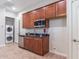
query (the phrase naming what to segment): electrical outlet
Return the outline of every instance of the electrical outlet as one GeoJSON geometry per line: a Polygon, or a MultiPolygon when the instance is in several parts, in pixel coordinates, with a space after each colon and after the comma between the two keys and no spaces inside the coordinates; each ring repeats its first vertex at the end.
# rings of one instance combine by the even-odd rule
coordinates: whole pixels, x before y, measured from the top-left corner
{"type": "Polygon", "coordinates": [[[55,50],[56,50],[56,48],[52,48],[55,50]]]}

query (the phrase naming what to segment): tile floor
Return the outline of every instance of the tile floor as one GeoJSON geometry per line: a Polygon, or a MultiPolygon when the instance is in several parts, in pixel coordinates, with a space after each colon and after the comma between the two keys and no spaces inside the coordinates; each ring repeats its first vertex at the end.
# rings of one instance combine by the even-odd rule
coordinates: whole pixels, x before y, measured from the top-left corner
{"type": "Polygon", "coordinates": [[[5,47],[1,47],[0,50],[0,59],[66,59],[66,58],[61,56],[50,53],[49,53],[44,56],[40,56],[31,52],[28,51],[20,48],[15,44],[10,44],[5,47]]]}

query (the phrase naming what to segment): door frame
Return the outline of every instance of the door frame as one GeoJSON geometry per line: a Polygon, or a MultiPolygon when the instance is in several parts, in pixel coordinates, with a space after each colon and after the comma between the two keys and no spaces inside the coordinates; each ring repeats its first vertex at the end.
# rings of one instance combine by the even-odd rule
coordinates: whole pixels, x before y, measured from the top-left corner
{"type": "Polygon", "coordinates": [[[72,26],[72,4],[74,1],[78,1],[76,0],[67,0],[67,29],[68,33],[67,31],[68,35],[68,38],[69,42],[68,40],[69,45],[68,48],[69,46],[68,51],[68,58],[66,59],[73,59],[73,40],[72,42],[73,39],[72,32],[73,34],[72,29],[73,31],[72,26]]]}
{"type": "Polygon", "coordinates": [[[72,47],[73,49],[72,44],[72,0],[67,0],[67,31],[68,35],[67,33],[68,37],[68,41],[69,39],[68,44],[69,44],[68,49],[68,58],[66,59],[72,59],[72,47]]]}
{"type": "MultiPolygon", "coordinates": [[[[75,29],[73,28],[74,27],[74,24],[72,24],[72,30],[74,30],[77,31],[76,33],[72,32],[73,38],[72,38],[71,43],[72,43],[72,47],[71,48],[73,49],[71,50],[72,51],[72,59],[76,58],[75,59],[78,59],[78,56],[76,57],[76,55],[75,54],[77,54],[77,52],[78,50],[75,50],[75,49],[78,49],[78,45],[79,45],[79,43],[75,42],[73,40],[77,40],[79,38],[78,36],[79,36],[79,33],[77,33],[79,29],[79,28],[78,28],[79,26],[78,26],[79,24],[77,23],[77,25],[75,25],[75,28],[77,26],[77,28],[75,29]],[[75,36],[75,35],[77,35],[75,36]],[[74,34],[74,35],[73,35],[74,34]],[[77,44],[78,44],[78,45],[77,44]]],[[[76,13],[77,12],[79,14],[79,12],[76,11],[79,10],[78,6],[79,7],[78,0],[72,1],[72,9],[73,11],[72,12],[73,14],[72,14],[72,18],[73,18],[74,13],[73,12],[75,12],[76,13]],[[75,6],[73,7],[73,6],[75,6]],[[75,7],[77,7],[75,8],[75,7]],[[74,10],[73,9],[74,9],[74,10]],[[76,10],[75,9],[76,9],[76,10]]],[[[79,22],[78,20],[79,18],[77,20],[75,20],[76,22],[79,22]]],[[[77,15],[75,16],[76,18],[75,19],[77,18],[77,15]]],[[[72,19],[74,23],[74,19],[72,19]]]]}

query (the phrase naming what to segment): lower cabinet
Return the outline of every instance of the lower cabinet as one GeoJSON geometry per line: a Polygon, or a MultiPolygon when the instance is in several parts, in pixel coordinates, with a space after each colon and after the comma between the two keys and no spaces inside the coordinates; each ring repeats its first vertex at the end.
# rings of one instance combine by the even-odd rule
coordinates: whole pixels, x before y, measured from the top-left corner
{"type": "Polygon", "coordinates": [[[28,37],[24,38],[24,48],[35,53],[40,55],[44,55],[49,52],[49,41],[48,37],[40,37],[42,38],[38,37],[28,37]]]}
{"type": "Polygon", "coordinates": [[[43,45],[42,40],[41,38],[34,38],[34,45],[33,49],[34,47],[33,51],[38,54],[41,55],[43,54],[43,50],[42,45],[43,47],[42,43],[43,45]]]}
{"type": "Polygon", "coordinates": [[[24,48],[26,49],[33,50],[33,38],[29,37],[25,37],[24,40],[24,48]]]}

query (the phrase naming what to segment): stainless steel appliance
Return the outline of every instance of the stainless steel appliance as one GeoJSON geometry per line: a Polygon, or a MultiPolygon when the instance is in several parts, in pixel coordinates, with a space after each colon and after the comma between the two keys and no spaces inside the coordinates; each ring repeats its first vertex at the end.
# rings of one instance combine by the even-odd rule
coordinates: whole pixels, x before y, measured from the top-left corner
{"type": "Polygon", "coordinates": [[[46,26],[46,22],[45,19],[39,19],[34,22],[34,27],[40,28],[41,27],[45,27],[46,26]]]}
{"type": "Polygon", "coordinates": [[[23,35],[19,35],[18,45],[19,47],[24,48],[24,38],[23,40],[24,36],[23,35]]]}
{"type": "Polygon", "coordinates": [[[20,26],[20,19],[19,22],[19,26],[18,24],[19,29],[19,33],[18,36],[19,34],[18,46],[22,48],[24,48],[24,41],[25,33],[21,33],[20,30],[21,29],[20,26]]]}

